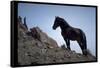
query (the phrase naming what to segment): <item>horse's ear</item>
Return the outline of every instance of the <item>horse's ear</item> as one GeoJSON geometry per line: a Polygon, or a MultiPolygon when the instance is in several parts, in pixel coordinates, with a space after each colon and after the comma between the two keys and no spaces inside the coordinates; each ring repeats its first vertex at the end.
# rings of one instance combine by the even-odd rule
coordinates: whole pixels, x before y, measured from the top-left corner
{"type": "Polygon", "coordinates": [[[55,18],[59,18],[59,16],[55,16],[55,18]]]}

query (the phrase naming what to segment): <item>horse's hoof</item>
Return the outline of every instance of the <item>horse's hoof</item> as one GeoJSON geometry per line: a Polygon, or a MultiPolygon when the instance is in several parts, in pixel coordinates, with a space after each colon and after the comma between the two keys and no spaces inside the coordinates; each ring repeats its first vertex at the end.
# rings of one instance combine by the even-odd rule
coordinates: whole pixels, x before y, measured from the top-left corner
{"type": "Polygon", "coordinates": [[[87,50],[83,51],[83,55],[87,56],[85,55],[87,55],[87,51],[85,51],[87,50]]]}
{"type": "Polygon", "coordinates": [[[83,54],[83,55],[87,56],[87,53],[83,54]]]}

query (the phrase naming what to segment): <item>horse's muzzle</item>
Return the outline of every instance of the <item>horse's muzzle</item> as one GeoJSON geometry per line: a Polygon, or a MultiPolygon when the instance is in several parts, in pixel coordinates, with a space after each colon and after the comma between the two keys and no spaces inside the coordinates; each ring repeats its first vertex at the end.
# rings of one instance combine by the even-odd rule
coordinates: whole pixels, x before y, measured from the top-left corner
{"type": "Polygon", "coordinates": [[[55,30],[57,28],[53,26],[52,28],[55,30]]]}

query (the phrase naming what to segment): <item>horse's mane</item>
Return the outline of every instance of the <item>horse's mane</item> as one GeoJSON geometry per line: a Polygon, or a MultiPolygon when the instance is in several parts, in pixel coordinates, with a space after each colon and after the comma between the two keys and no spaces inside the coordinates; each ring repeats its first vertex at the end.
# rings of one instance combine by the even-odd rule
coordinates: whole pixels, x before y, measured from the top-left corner
{"type": "Polygon", "coordinates": [[[70,26],[67,21],[63,18],[60,17],[56,17],[61,20],[65,26],[70,26]]]}

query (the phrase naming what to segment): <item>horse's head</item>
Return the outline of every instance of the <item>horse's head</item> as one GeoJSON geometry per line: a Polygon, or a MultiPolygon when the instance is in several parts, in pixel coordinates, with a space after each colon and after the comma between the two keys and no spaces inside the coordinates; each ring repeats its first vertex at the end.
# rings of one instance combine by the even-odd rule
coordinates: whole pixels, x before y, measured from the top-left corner
{"type": "Polygon", "coordinates": [[[60,26],[60,17],[56,16],[55,15],[55,19],[53,27],[54,30],[58,27],[60,26]]]}

